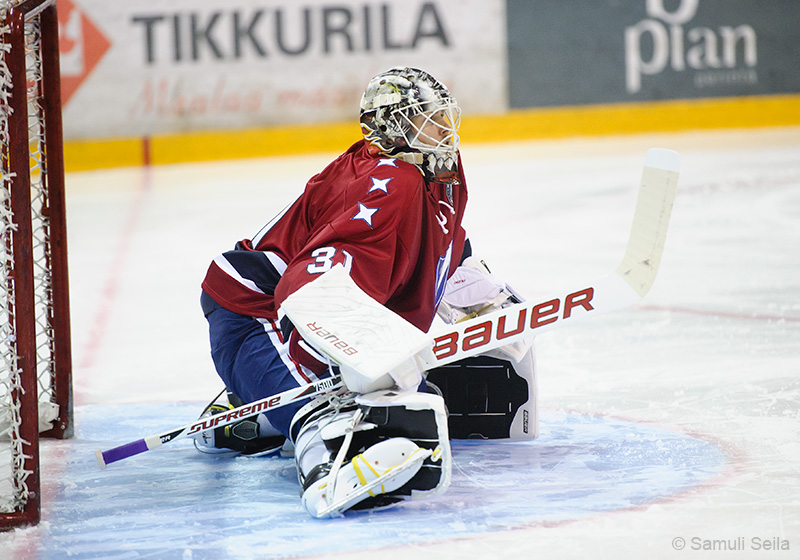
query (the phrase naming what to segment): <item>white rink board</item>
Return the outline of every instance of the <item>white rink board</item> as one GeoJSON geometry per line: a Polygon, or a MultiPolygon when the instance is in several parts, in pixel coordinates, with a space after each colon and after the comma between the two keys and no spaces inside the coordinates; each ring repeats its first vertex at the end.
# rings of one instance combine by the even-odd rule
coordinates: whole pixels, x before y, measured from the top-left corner
{"type": "Polygon", "coordinates": [[[141,0],[129,3],[100,0],[81,0],[80,5],[66,0],[62,34],[72,42],[62,42],[62,67],[64,75],[81,81],[74,91],[69,87],[64,113],[66,138],[128,137],[194,130],[250,128],[291,124],[354,121],[362,91],[372,76],[395,65],[417,66],[430,72],[452,90],[466,113],[499,113],[506,109],[507,91],[505,5],[501,0],[387,0],[380,2],[348,0],[308,0],[301,3],[290,0],[241,0],[221,3],[208,0],[141,0]],[[100,57],[89,73],[84,50],[94,48],[100,57]],[[111,44],[104,48],[102,37],[111,44]]]}

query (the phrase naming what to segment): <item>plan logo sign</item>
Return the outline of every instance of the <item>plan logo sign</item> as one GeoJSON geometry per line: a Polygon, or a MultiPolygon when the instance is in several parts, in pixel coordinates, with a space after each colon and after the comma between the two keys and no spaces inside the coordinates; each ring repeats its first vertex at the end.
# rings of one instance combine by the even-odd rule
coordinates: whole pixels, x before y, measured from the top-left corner
{"type": "Polygon", "coordinates": [[[758,2],[750,0],[576,0],[557,2],[550,0],[507,0],[508,12],[509,105],[513,108],[560,106],[800,93],[798,23],[800,19],[800,0],[773,0],[758,2]]]}
{"type": "Polygon", "coordinates": [[[62,105],[66,106],[71,98],[110,48],[111,43],[99,30],[89,18],[84,11],[71,0],[58,0],[59,38],[61,73],[62,105]]]}
{"type": "Polygon", "coordinates": [[[692,21],[697,14],[700,0],[681,0],[673,12],[665,9],[664,0],[646,0],[647,18],[624,30],[625,61],[625,90],[632,95],[642,90],[643,77],[661,74],[668,68],[676,72],[694,70],[694,87],[699,88],[724,84],[757,84],[758,80],[756,69],[758,58],[756,30],[751,26],[744,23],[735,27],[726,25],[714,28],[703,26],[693,26],[692,21]]]}

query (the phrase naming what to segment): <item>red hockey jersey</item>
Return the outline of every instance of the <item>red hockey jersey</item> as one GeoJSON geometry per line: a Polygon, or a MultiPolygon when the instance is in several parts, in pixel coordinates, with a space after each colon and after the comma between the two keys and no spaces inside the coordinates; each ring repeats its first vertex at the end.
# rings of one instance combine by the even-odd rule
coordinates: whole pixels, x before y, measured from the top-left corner
{"type": "Polygon", "coordinates": [[[368,144],[362,139],[309,181],[302,195],[271,221],[253,239],[240,241],[233,250],[217,256],[212,263],[202,284],[203,290],[219,304],[229,310],[249,316],[275,319],[281,302],[300,287],[338,263],[343,264],[359,287],[376,300],[425,332],[430,328],[447,279],[460,261],[465,245],[465,234],[461,224],[467,200],[466,184],[461,171],[461,184],[450,186],[439,183],[426,183],[416,167],[401,160],[377,158],[370,153],[368,144]]]}

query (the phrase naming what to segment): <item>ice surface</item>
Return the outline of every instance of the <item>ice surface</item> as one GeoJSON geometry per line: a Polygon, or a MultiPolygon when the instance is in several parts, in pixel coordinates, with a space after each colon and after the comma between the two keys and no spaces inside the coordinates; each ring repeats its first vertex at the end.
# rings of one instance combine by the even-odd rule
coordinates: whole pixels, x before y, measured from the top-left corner
{"type": "Polygon", "coordinates": [[[43,523],[0,535],[0,559],[100,558],[404,558],[421,553],[439,558],[798,558],[800,546],[800,128],[463,146],[471,199],[466,221],[476,253],[518,290],[533,298],[613,271],[624,251],[645,152],[655,146],[680,152],[682,173],[659,277],[642,305],[546,334],[537,339],[542,424],[540,440],[526,444],[457,443],[452,488],[439,499],[408,504],[398,509],[319,522],[302,513],[291,460],[207,457],[181,441],[98,470],[93,452],[187,423],[220,388],[208,354],[206,327],[198,306],[199,284],[211,257],[251,234],[295,197],[304,182],[331,158],[318,156],[81,173],[67,176],[77,437],[69,442],[43,441],[43,523]],[[696,542],[744,537],[746,552],[692,550],[696,542]],[[753,550],[754,538],[788,541],[789,551],[753,550]],[[685,539],[685,550],[673,548],[678,537],[685,539]]]}
{"type": "Polygon", "coordinates": [[[109,542],[119,543],[115,552],[138,557],[190,550],[193,559],[237,558],[280,558],[293,555],[358,550],[363,542],[382,547],[460,538],[521,526],[560,523],[610,511],[636,507],[692,490],[724,474],[729,467],[724,452],[713,443],[683,433],[624,420],[558,411],[543,414],[541,439],[535,442],[515,443],[458,442],[454,444],[454,479],[445,496],[434,501],[408,503],[392,511],[349,513],[342,519],[312,520],[300,504],[293,459],[277,457],[250,458],[200,454],[188,440],[179,440],[169,446],[110,465],[106,471],[97,471],[92,450],[161,430],[164,425],[179,426],[204,406],[200,403],[134,405],[87,405],[80,408],[78,435],[59,465],[58,478],[50,480],[51,494],[58,497],[50,506],[48,539],[38,544],[40,558],[58,558],[68,552],[71,558],[94,558],[110,553],[109,542]]]}

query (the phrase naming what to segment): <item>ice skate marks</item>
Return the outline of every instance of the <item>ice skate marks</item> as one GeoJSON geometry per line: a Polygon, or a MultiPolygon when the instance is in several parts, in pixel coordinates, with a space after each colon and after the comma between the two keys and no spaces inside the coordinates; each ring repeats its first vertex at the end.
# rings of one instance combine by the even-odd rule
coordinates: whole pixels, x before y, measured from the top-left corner
{"type": "Polygon", "coordinates": [[[146,454],[111,472],[95,469],[93,447],[128,438],[191,417],[202,403],[177,405],[151,404],[79,407],[78,437],[72,441],[64,473],[52,486],[48,509],[49,533],[40,543],[40,559],[56,559],[63,550],[73,551],[70,558],[96,558],[107,552],[109,542],[132,555],[162,554],[178,550],[193,558],[275,558],[361,549],[400,546],[405,544],[457,540],[518,527],[558,524],[651,504],[710,484],[727,469],[726,453],[709,441],[667,428],[618,419],[570,412],[542,412],[540,439],[522,443],[458,442],[453,444],[453,480],[448,492],[432,501],[409,502],[392,510],[369,513],[350,513],[341,519],[311,520],[300,504],[293,461],[281,458],[232,458],[198,454],[187,439],[160,453],[146,454]]]}

